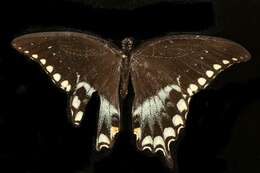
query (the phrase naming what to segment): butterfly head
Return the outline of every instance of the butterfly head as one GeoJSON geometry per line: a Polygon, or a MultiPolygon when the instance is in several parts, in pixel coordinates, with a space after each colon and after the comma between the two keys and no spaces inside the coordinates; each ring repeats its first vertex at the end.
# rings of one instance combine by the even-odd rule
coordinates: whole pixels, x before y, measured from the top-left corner
{"type": "Polygon", "coordinates": [[[132,50],[133,46],[133,38],[129,37],[128,37],[124,39],[123,39],[121,43],[122,45],[122,50],[126,53],[130,52],[132,50]]]}

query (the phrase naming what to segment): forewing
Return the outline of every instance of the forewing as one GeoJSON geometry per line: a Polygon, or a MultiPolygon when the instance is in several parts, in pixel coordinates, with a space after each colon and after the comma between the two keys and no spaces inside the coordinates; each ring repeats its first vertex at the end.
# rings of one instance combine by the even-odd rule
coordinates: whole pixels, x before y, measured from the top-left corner
{"type": "Polygon", "coordinates": [[[185,126],[186,116],[188,112],[188,106],[190,98],[197,92],[205,87],[222,71],[232,65],[239,62],[246,61],[250,58],[250,54],[241,46],[229,40],[214,37],[204,36],[181,35],[161,38],[145,43],[133,52],[131,59],[131,79],[133,84],[135,95],[132,112],[133,118],[133,124],[134,132],[137,137],[137,147],[142,150],[147,149],[155,152],[160,151],[166,156],[168,160],[171,160],[170,149],[170,143],[177,139],[181,129],[185,126]]]}
{"type": "Polygon", "coordinates": [[[119,124],[119,112],[118,92],[120,71],[121,59],[120,51],[117,50],[109,45],[109,43],[101,39],[87,34],[72,32],[43,32],[41,33],[34,33],[21,36],[13,40],[12,43],[13,47],[25,55],[29,57],[41,65],[44,70],[56,85],[68,93],[70,97],[69,108],[69,114],[74,124],[79,125],[84,113],[84,110],[90,98],[95,91],[98,91],[101,102],[99,116],[97,139],[97,150],[101,147],[110,147],[112,142],[113,136],[118,132],[119,124]]]}

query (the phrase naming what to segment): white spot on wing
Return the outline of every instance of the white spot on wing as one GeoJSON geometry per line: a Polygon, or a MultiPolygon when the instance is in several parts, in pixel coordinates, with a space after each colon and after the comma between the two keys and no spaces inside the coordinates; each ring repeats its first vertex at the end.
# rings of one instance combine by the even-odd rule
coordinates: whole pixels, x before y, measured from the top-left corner
{"type": "Polygon", "coordinates": [[[81,102],[78,98],[78,96],[74,96],[73,100],[72,101],[72,106],[77,109],[78,109],[81,103],[81,102]]]}
{"type": "Polygon", "coordinates": [[[29,54],[30,52],[27,50],[24,51],[25,54],[29,54]]]}
{"type": "Polygon", "coordinates": [[[219,70],[221,67],[222,66],[218,64],[214,64],[213,67],[215,70],[219,70]]]}
{"type": "Polygon", "coordinates": [[[210,79],[214,74],[214,72],[210,70],[208,70],[207,69],[206,74],[210,79]]]}
{"type": "Polygon", "coordinates": [[[141,145],[143,146],[148,145],[150,145],[148,144],[153,145],[153,140],[151,136],[147,136],[142,140],[142,144],[141,145]]]}
{"type": "Polygon", "coordinates": [[[163,136],[165,140],[169,137],[175,137],[176,135],[174,129],[172,127],[169,127],[165,128],[163,132],[163,136]]]}
{"type": "Polygon", "coordinates": [[[222,60],[223,64],[227,64],[231,63],[227,60],[223,60],[223,62],[222,60]]]}
{"type": "Polygon", "coordinates": [[[180,115],[178,114],[176,114],[172,119],[173,124],[175,127],[179,125],[183,125],[183,121],[180,115]]]}
{"type": "Polygon", "coordinates": [[[53,77],[55,81],[59,81],[61,79],[61,75],[59,73],[55,73],[53,76],[53,77]]]}
{"type": "Polygon", "coordinates": [[[45,65],[46,63],[46,59],[40,59],[41,64],[45,65]]]}
{"type": "Polygon", "coordinates": [[[81,120],[83,116],[83,112],[81,111],[79,111],[76,115],[74,119],[77,123],[78,122],[81,121],[81,120]]]}
{"type": "Polygon", "coordinates": [[[38,54],[32,54],[32,58],[37,59],[38,58],[38,54]]]}
{"type": "Polygon", "coordinates": [[[50,65],[46,67],[46,69],[50,74],[53,70],[53,66],[50,65]]]}
{"type": "Polygon", "coordinates": [[[190,87],[192,91],[196,92],[198,90],[198,86],[194,84],[190,84],[190,86],[188,87],[190,87]]]}
{"type": "Polygon", "coordinates": [[[66,91],[69,92],[71,89],[71,85],[69,85],[66,87],[66,91]]]}
{"type": "Polygon", "coordinates": [[[178,107],[179,112],[183,112],[183,111],[187,110],[187,106],[184,99],[180,99],[177,104],[177,109],[178,107]]]}
{"type": "Polygon", "coordinates": [[[64,89],[66,88],[67,90],[67,88],[69,85],[69,84],[68,80],[65,80],[61,82],[61,88],[64,89]]]}
{"type": "Polygon", "coordinates": [[[192,90],[189,88],[187,88],[187,91],[190,96],[194,95],[193,94],[192,90]]]}
{"type": "Polygon", "coordinates": [[[238,61],[238,59],[236,58],[232,58],[233,61],[238,61]]]}
{"type": "Polygon", "coordinates": [[[206,83],[206,79],[201,77],[201,78],[198,79],[198,83],[202,86],[206,83]]]}
{"type": "MultiPolygon", "coordinates": [[[[98,143],[103,143],[110,144],[110,140],[109,140],[108,136],[104,135],[106,134],[101,133],[99,136],[98,141],[98,143]]],[[[101,148],[101,147],[100,146],[100,148],[101,148]]]]}

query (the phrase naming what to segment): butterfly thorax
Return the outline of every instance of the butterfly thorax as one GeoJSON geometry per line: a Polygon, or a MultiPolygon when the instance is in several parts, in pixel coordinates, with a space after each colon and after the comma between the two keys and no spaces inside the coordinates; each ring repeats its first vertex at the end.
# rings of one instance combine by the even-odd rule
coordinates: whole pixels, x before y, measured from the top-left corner
{"type": "Polygon", "coordinates": [[[122,58],[121,70],[120,87],[120,94],[123,98],[127,95],[128,91],[128,86],[130,70],[130,53],[132,49],[133,45],[133,39],[128,37],[124,39],[123,39],[121,43],[122,43],[122,49],[123,53],[122,58]]]}

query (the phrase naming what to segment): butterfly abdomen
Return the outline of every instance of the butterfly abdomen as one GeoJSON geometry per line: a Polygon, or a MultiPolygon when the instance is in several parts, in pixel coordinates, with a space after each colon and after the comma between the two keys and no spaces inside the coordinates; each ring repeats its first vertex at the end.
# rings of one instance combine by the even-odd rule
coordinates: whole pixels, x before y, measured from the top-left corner
{"type": "Polygon", "coordinates": [[[122,55],[122,60],[121,67],[120,71],[121,70],[120,82],[119,89],[120,96],[123,98],[125,98],[128,93],[128,89],[129,79],[130,81],[129,77],[130,73],[129,62],[129,56],[125,55],[122,55]]]}

